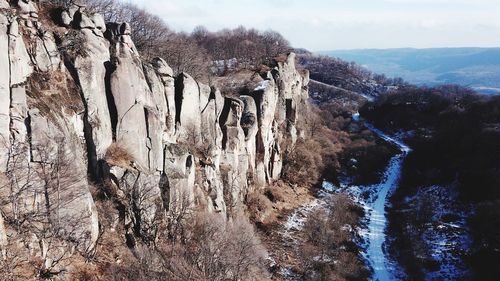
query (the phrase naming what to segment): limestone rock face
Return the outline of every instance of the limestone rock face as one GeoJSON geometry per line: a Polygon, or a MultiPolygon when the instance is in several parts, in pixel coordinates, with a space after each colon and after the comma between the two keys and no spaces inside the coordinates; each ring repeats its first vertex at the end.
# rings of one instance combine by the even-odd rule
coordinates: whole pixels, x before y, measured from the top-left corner
{"type": "Polygon", "coordinates": [[[26,91],[25,87],[13,87],[11,90],[11,108],[10,112],[11,126],[10,128],[11,132],[11,137],[13,140],[13,142],[18,142],[25,143],[27,140],[27,129],[25,124],[28,113],[28,109],[26,91]]]}
{"type": "Polygon", "coordinates": [[[154,240],[158,229],[158,218],[162,218],[164,210],[164,200],[168,199],[164,193],[168,191],[159,174],[144,173],[132,168],[114,166],[109,169],[108,176],[112,174],[112,179],[113,191],[112,196],[114,196],[125,212],[124,224],[128,241],[135,244],[135,237],[142,237],[150,242],[154,240]]]}
{"type": "Polygon", "coordinates": [[[59,53],[53,37],[52,33],[48,32],[44,32],[42,37],[36,37],[36,46],[41,46],[38,48],[36,48],[36,52],[33,59],[36,63],[37,70],[43,72],[47,72],[53,70],[57,70],[61,61],[59,53]]]}
{"type": "Polygon", "coordinates": [[[6,9],[4,8],[10,8],[10,6],[8,2],[6,1],[8,0],[0,0],[0,8],[6,9]]]}
{"type": "Polygon", "coordinates": [[[291,53],[288,57],[286,61],[278,63],[278,70],[279,82],[278,86],[279,90],[279,103],[281,104],[279,113],[277,118],[278,122],[287,122],[287,132],[291,134],[295,127],[299,112],[305,112],[305,109],[308,105],[307,98],[308,100],[308,95],[307,86],[309,82],[309,75],[307,72],[303,74],[299,73],[295,66],[295,54],[291,53]]]}
{"type": "Polygon", "coordinates": [[[111,66],[109,62],[110,58],[108,42],[103,38],[96,36],[89,30],[80,30],[83,37],[87,56],[79,56],[75,58],[74,65],[75,70],[78,75],[79,84],[81,88],[85,106],[86,106],[87,125],[86,129],[89,136],[88,140],[92,145],[95,150],[89,152],[92,158],[90,162],[96,162],[104,157],[107,149],[111,144],[113,139],[113,134],[107,94],[107,87],[105,80],[109,74],[111,66]]]}
{"type": "Polygon", "coordinates": [[[254,97],[248,96],[240,96],[240,99],[243,101],[244,107],[240,123],[245,135],[246,151],[248,155],[249,159],[249,166],[253,175],[256,173],[256,153],[257,149],[256,144],[256,138],[259,128],[258,121],[257,108],[254,97]]]}
{"type": "Polygon", "coordinates": [[[148,129],[148,140],[150,144],[149,163],[150,169],[160,172],[163,171],[163,147],[164,139],[166,139],[167,129],[167,120],[169,116],[167,100],[165,94],[165,86],[161,80],[161,77],[157,75],[153,66],[152,65],[144,64],[144,70],[145,76],[151,92],[150,97],[151,101],[150,103],[152,107],[145,109],[147,113],[146,118],[148,129]]]}
{"type": "Polygon", "coordinates": [[[10,69],[9,46],[8,29],[9,23],[7,17],[0,13],[0,172],[5,172],[10,148],[10,69]]]}
{"type": "Polygon", "coordinates": [[[148,130],[146,122],[146,115],[150,114],[146,106],[150,106],[150,92],[143,73],[141,65],[135,60],[128,57],[116,57],[115,69],[111,75],[111,90],[117,114],[116,135],[116,141],[125,146],[137,162],[140,167],[149,168],[149,157],[150,144],[148,140],[148,130]]]}
{"type": "Polygon", "coordinates": [[[251,94],[255,99],[257,106],[257,112],[259,128],[256,141],[256,184],[263,185],[272,180],[276,180],[280,178],[282,167],[282,145],[294,145],[298,137],[302,133],[298,131],[296,125],[299,118],[299,114],[307,112],[308,102],[308,89],[309,77],[307,72],[303,73],[299,73],[295,66],[295,56],[292,52],[284,62],[278,62],[276,67],[268,73],[260,87],[251,94]]]}
{"type": "MultiPolygon", "coordinates": [[[[160,112],[160,117],[165,119],[165,125],[163,137],[164,141],[172,143],[176,142],[175,141],[175,117],[176,112],[175,101],[175,81],[172,69],[168,65],[162,58],[156,58],[152,60],[152,65],[157,75],[159,80],[163,86],[163,94],[165,98],[166,106],[165,108],[158,108],[160,112]]],[[[161,91],[161,85],[160,87],[160,93],[161,91]]]]}
{"type": "Polygon", "coordinates": [[[278,103],[278,90],[275,82],[270,73],[268,73],[266,87],[253,93],[253,96],[256,101],[257,107],[257,112],[259,128],[256,141],[256,181],[258,185],[264,185],[271,180],[271,169],[270,165],[272,156],[274,151],[274,146],[276,139],[275,133],[277,130],[277,123],[274,119],[275,114],[278,103]]]}
{"type": "Polygon", "coordinates": [[[101,14],[94,14],[91,19],[94,24],[95,28],[99,29],[100,31],[105,32],[106,30],[106,26],[104,18],[101,14]]]}
{"type": "Polygon", "coordinates": [[[175,92],[176,124],[182,129],[180,137],[186,141],[189,141],[196,144],[202,140],[196,137],[201,135],[200,97],[200,89],[198,83],[189,75],[185,73],[181,73],[176,79],[175,88],[175,92]]]}
{"type": "Polygon", "coordinates": [[[21,15],[26,15],[30,16],[31,13],[38,13],[38,10],[36,6],[32,1],[28,0],[18,0],[17,3],[18,8],[19,6],[19,11],[21,15]]]}
{"type": "MultiPolygon", "coordinates": [[[[50,214],[53,220],[57,219],[65,222],[63,229],[72,234],[73,238],[82,241],[84,249],[92,249],[99,234],[98,215],[95,208],[94,202],[88,188],[86,160],[82,144],[72,131],[73,127],[67,121],[69,116],[47,116],[47,112],[41,112],[36,108],[29,111],[31,134],[30,147],[34,169],[44,170],[55,165],[66,165],[56,173],[63,188],[56,191],[56,187],[48,187],[55,190],[49,193],[49,197],[35,197],[34,200],[44,205],[48,202],[58,202],[50,214]]],[[[46,181],[49,175],[37,173],[34,181],[46,181]]],[[[36,184],[33,188],[37,188],[36,184]]]]}
{"type": "Polygon", "coordinates": [[[170,144],[165,147],[165,173],[168,179],[169,209],[182,208],[184,203],[190,205],[194,204],[195,194],[195,180],[196,172],[194,156],[184,147],[176,144],[170,144]]]}
{"type": "Polygon", "coordinates": [[[5,226],[3,217],[0,213],[0,253],[2,258],[5,259],[6,257],[6,248],[8,244],[6,227],[5,226]]]}
{"type": "MultiPolygon", "coordinates": [[[[127,199],[127,219],[125,223],[127,229],[136,231],[140,228],[140,233],[134,234],[144,237],[155,237],[155,221],[169,203],[170,191],[165,184],[165,176],[169,174],[165,167],[164,153],[168,135],[173,136],[170,119],[174,118],[169,109],[167,96],[173,94],[173,79],[165,66],[158,62],[151,64],[143,64],[138,55],[134,45],[130,38],[131,31],[129,24],[120,24],[107,30],[113,52],[112,63],[112,71],[109,75],[109,93],[112,97],[110,107],[116,116],[112,117],[116,143],[124,147],[132,157],[132,167],[127,167],[124,173],[116,174],[116,168],[111,170],[112,177],[118,179],[118,187],[127,199]]],[[[194,171],[182,182],[182,186],[194,181],[194,171]]],[[[168,178],[170,184],[177,185],[175,181],[168,178]]]]}
{"type": "MultiPolygon", "coordinates": [[[[33,211],[28,202],[42,204],[62,197],[61,205],[49,216],[66,221],[65,230],[74,233],[88,251],[95,245],[99,229],[98,215],[89,188],[88,174],[92,180],[105,185],[106,190],[121,206],[124,213],[120,219],[126,230],[127,240],[133,243],[138,236],[149,243],[156,239],[158,220],[168,221],[169,214],[187,205],[200,207],[212,212],[233,213],[243,208],[245,197],[255,188],[261,188],[281,177],[283,151],[303,135],[297,125],[307,107],[308,74],[297,71],[293,54],[259,77],[259,86],[243,95],[236,93],[223,93],[217,88],[201,83],[186,73],[175,74],[163,59],[156,58],[148,62],[142,60],[131,38],[133,31],[129,23],[105,23],[102,15],[87,13],[83,2],[77,1],[59,15],[60,25],[54,31],[38,22],[38,10],[34,1],[19,0],[17,4],[17,18],[0,14],[0,173],[12,175],[12,167],[7,165],[11,157],[20,157],[21,168],[42,169],[46,165],[56,166],[64,160],[66,169],[59,171],[65,179],[57,195],[42,197],[44,179],[39,176],[30,181],[20,180],[34,192],[19,197],[23,212],[33,211]],[[70,229],[77,218],[78,229],[70,229]],[[68,47],[77,45],[76,51],[68,47]]],[[[0,206],[6,216],[13,216],[13,206],[0,206]]],[[[0,196],[8,196],[12,189],[0,188],[0,196]]],[[[0,0],[0,7],[10,7],[6,0],[0,0]]],[[[0,249],[4,243],[0,224],[0,249]]]]}
{"type": "MultiPolygon", "coordinates": [[[[98,236],[98,220],[94,202],[88,188],[86,151],[82,140],[83,106],[81,98],[66,69],[61,63],[61,56],[52,34],[43,28],[38,21],[38,9],[33,1],[21,0],[16,2],[19,16],[8,19],[0,13],[0,135],[5,141],[0,143],[0,150],[2,151],[0,172],[5,173],[8,182],[0,186],[0,196],[5,197],[15,195],[16,201],[0,206],[2,212],[10,221],[21,214],[31,214],[39,211],[34,206],[48,206],[45,215],[52,220],[62,221],[61,232],[80,242],[83,251],[93,249],[98,236]]],[[[38,251],[42,249],[32,249],[38,251]]]]}
{"type": "Polygon", "coordinates": [[[61,14],[61,19],[60,19],[64,26],[69,26],[71,24],[72,20],[73,20],[68,11],[63,11],[61,14]]]}
{"type": "Polygon", "coordinates": [[[75,17],[79,17],[78,25],[80,29],[93,29],[97,27],[95,25],[91,18],[84,13],[78,12],[75,17]]]}
{"type": "Polygon", "coordinates": [[[243,130],[240,125],[240,122],[244,107],[244,103],[240,99],[226,98],[224,108],[220,118],[220,122],[223,134],[222,144],[223,154],[221,160],[221,170],[223,170],[223,176],[230,195],[233,202],[241,202],[247,188],[248,155],[245,150],[245,135],[243,130]]]}
{"type": "MultiPolygon", "coordinates": [[[[21,84],[26,81],[27,77],[32,73],[33,69],[31,62],[30,56],[29,56],[23,39],[19,31],[19,24],[15,18],[11,23],[9,27],[9,47],[10,69],[10,86],[21,84]]],[[[23,3],[25,2],[19,1],[23,3]]]]}

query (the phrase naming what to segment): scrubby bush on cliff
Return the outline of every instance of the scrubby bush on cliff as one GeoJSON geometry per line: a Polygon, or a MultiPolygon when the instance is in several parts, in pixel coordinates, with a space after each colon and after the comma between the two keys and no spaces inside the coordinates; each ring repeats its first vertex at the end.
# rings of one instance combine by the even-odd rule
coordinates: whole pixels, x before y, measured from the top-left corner
{"type": "Polygon", "coordinates": [[[256,190],[248,195],[246,202],[248,209],[249,217],[252,222],[262,223],[269,219],[269,215],[273,212],[273,208],[271,200],[263,194],[261,190],[256,190]]]}
{"type": "Polygon", "coordinates": [[[314,106],[313,106],[303,115],[308,117],[298,121],[297,127],[301,128],[305,133],[304,138],[299,139],[294,146],[283,145],[286,149],[283,158],[283,165],[282,178],[289,183],[306,186],[311,186],[319,184],[323,178],[330,180],[336,179],[336,172],[339,168],[338,157],[343,148],[343,143],[347,141],[348,137],[342,132],[343,128],[336,127],[336,123],[329,120],[334,112],[314,106]]]}
{"type": "Polygon", "coordinates": [[[317,184],[321,176],[323,166],[321,154],[322,149],[319,143],[313,140],[299,140],[293,149],[284,156],[283,179],[284,179],[293,184],[310,186],[317,184]]]}
{"type": "Polygon", "coordinates": [[[127,149],[127,148],[122,145],[118,143],[112,143],[108,149],[107,149],[105,157],[107,163],[118,166],[125,167],[129,167],[134,164],[133,163],[134,159],[133,157],[127,149]]]}

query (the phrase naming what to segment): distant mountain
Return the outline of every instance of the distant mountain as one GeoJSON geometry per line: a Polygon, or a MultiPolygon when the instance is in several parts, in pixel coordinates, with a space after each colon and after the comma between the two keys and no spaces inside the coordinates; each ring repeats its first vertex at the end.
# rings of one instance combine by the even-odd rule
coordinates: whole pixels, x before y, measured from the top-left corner
{"type": "Polygon", "coordinates": [[[457,84],[471,87],[484,94],[500,94],[500,48],[447,48],[417,49],[406,48],[402,49],[371,49],[349,50],[327,51],[319,52],[320,54],[337,57],[347,61],[352,61],[364,66],[375,73],[382,73],[389,77],[400,77],[413,84],[433,86],[439,84],[457,84]]]}

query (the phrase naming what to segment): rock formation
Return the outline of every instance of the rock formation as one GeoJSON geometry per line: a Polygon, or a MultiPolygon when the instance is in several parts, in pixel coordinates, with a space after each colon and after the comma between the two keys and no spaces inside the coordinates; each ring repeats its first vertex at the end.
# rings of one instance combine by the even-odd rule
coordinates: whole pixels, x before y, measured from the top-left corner
{"type": "MultiPolygon", "coordinates": [[[[8,176],[0,188],[1,196],[9,196],[13,179],[21,169],[38,171],[49,163],[51,168],[61,166],[58,176],[62,177],[54,192],[47,192],[49,180],[38,177],[27,179],[17,194],[19,201],[2,204],[2,213],[10,219],[30,209],[28,201],[50,207],[49,216],[62,221],[63,228],[82,239],[87,250],[91,250],[96,241],[99,229],[98,219],[88,182],[106,182],[108,195],[116,197],[124,211],[124,223],[132,243],[135,236],[154,237],[155,221],[177,208],[181,197],[189,204],[202,206],[210,211],[225,213],[242,207],[246,195],[254,188],[261,188],[280,177],[284,145],[293,145],[301,133],[296,125],[307,105],[308,75],[295,69],[295,56],[291,54],[260,78],[259,86],[245,95],[221,93],[219,89],[203,84],[184,72],[174,77],[172,70],[163,59],[157,58],[148,63],[142,60],[130,36],[133,31],[128,23],[104,23],[103,16],[86,13],[84,5],[75,4],[60,14],[60,26],[55,29],[43,26],[39,20],[35,2],[19,0],[17,6],[10,7],[5,1],[0,1],[0,136],[0,171],[8,176]],[[76,226],[70,222],[77,217],[79,222],[76,226]]],[[[3,221],[0,219],[0,248],[5,239],[3,221]]]]}

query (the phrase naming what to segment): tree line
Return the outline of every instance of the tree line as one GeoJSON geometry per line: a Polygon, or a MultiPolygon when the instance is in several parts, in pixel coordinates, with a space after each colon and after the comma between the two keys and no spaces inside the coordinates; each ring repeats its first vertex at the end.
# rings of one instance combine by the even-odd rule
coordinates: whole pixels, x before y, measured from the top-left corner
{"type": "MultiPolygon", "coordinates": [[[[212,74],[221,75],[235,68],[257,68],[263,63],[267,63],[280,54],[291,50],[290,44],[280,33],[271,30],[261,31],[252,28],[248,29],[242,26],[232,29],[225,29],[215,32],[209,31],[206,27],[200,26],[196,27],[191,33],[177,32],[171,29],[163,19],[134,4],[116,0],[86,0],[86,11],[102,14],[107,22],[129,22],[132,29],[132,38],[143,60],[150,60],[155,57],[162,57],[172,68],[175,75],[185,71],[195,78],[204,82],[208,82],[212,74]]],[[[73,0],[41,0],[41,2],[57,7],[68,8],[73,0]]]]}
{"type": "Polygon", "coordinates": [[[310,72],[311,79],[351,91],[358,92],[362,92],[363,82],[371,80],[382,86],[404,86],[408,84],[401,78],[389,78],[382,74],[377,74],[372,72],[366,68],[353,62],[348,62],[338,58],[328,56],[313,54],[303,50],[298,57],[299,63],[309,70],[310,72]]]}

